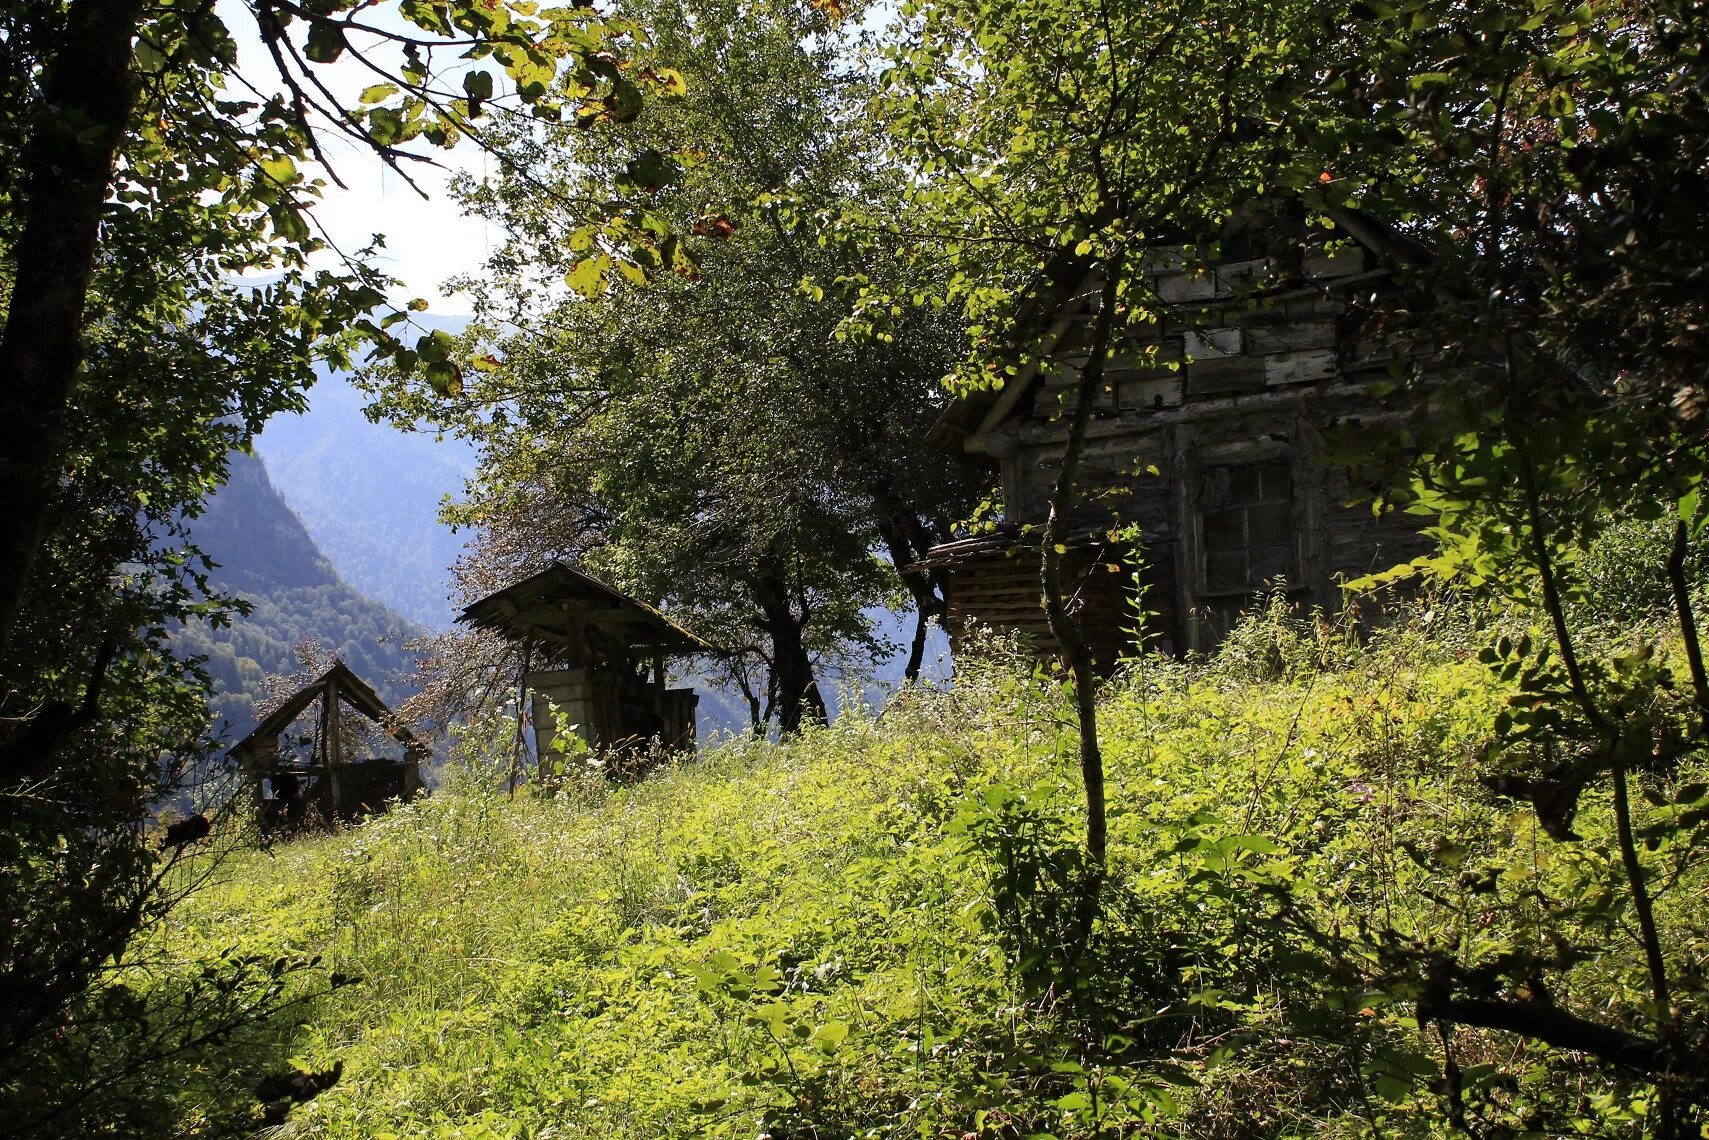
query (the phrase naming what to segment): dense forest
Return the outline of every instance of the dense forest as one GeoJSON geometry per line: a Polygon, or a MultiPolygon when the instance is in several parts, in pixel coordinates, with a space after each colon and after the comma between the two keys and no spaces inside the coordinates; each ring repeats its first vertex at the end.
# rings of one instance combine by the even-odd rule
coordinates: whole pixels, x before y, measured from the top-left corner
{"type": "Polygon", "coordinates": [[[316,0],[19,0],[0,16],[0,1137],[193,1136],[1211,1138],[1709,1136],[1709,682],[1701,624],[1708,593],[1709,8],[1680,0],[740,0],[316,0]],[[454,551],[393,532],[383,448],[285,449],[364,500],[338,541],[366,581],[391,575],[416,616],[493,596],[479,623],[434,631],[406,685],[410,622],[348,586],[273,488],[256,439],[299,424],[318,379],[383,431],[447,441],[473,464],[439,514],[469,541],[454,551]],[[397,698],[402,724],[444,743],[431,796],[369,795],[328,719],[300,755],[226,753],[231,727],[310,636],[397,698]],[[456,281],[475,311],[448,324],[388,273],[385,249],[332,236],[352,152],[423,195],[435,164],[471,157],[442,193],[497,236],[456,281]],[[727,695],[734,730],[695,749],[675,676],[727,695]],[[896,659],[903,680],[881,709],[836,693],[896,659]],[[352,793],[311,821],[299,775],[352,793]]]}
{"type": "Polygon", "coordinates": [[[290,677],[305,667],[298,650],[307,643],[320,655],[333,654],[376,687],[383,699],[393,703],[404,696],[416,663],[407,645],[427,632],[351,589],[326,559],[289,505],[275,492],[263,460],[238,453],[231,458],[228,478],[191,526],[191,539],[215,564],[209,583],[223,595],[242,601],[247,612],[233,613],[226,624],[190,623],[173,632],[172,645],[178,655],[201,657],[212,684],[215,731],[239,738],[259,719],[256,703],[269,677],[290,677]]]}

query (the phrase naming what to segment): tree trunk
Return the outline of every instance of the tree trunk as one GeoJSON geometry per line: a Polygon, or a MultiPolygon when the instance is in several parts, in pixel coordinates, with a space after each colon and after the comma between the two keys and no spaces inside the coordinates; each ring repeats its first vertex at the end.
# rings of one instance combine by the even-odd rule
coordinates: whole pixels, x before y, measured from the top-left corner
{"type": "Polygon", "coordinates": [[[814,678],[810,659],[802,635],[803,620],[791,606],[784,571],[775,567],[756,585],[755,596],[761,608],[768,637],[772,644],[772,677],[775,694],[771,707],[776,713],[780,731],[786,735],[799,732],[805,716],[810,714],[824,720],[825,703],[814,678]]]}
{"type": "Polygon", "coordinates": [[[884,517],[879,520],[879,532],[898,575],[913,597],[916,610],[916,626],[904,675],[907,681],[917,680],[921,669],[930,619],[943,613],[947,604],[939,575],[927,570],[909,570],[924,554],[926,545],[920,541],[922,529],[916,521],[913,535],[909,534],[907,524],[893,517],[884,517]]]}
{"type": "Polygon", "coordinates": [[[1077,399],[1062,462],[1042,534],[1040,580],[1048,621],[1061,650],[1075,691],[1080,742],[1080,762],[1087,812],[1086,836],[1087,876],[1082,888],[1079,951],[1090,935],[1107,863],[1107,827],[1103,765],[1096,716],[1097,677],[1091,652],[1078,622],[1066,607],[1062,581],[1062,561],[1067,535],[1067,515],[1077,496],[1077,476],[1092,405],[1101,385],[1113,328],[1122,258],[1119,252],[1105,268],[1106,279],[1085,365],[1075,390],[1077,399]]]}
{"type": "Polygon", "coordinates": [[[745,665],[738,661],[733,661],[731,665],[731,676],[740,689],[748,708],[752,732],[755,737],[762,737],[764,733],[764,717],[761,700],[749,679],[745,665]]]}
{"type": "Polygon", "coordinates": [[[68,414],[81,361],[85,300],[93,270],[101,220],[119,146],[137,97],[138,86],[131,68],[132,42],[142,12],[142,0],[72,0],[58,49],[44,79],[44,96],[23,151],[22,223],[13,254],[16,276],[0,348],[0,422],[7,426],[5,450],[0,455],[0,502],[6,503],[7,519],[0,544],[0,659],[9,658],[27,585],[50,529],[66,451],[68,414]]]}

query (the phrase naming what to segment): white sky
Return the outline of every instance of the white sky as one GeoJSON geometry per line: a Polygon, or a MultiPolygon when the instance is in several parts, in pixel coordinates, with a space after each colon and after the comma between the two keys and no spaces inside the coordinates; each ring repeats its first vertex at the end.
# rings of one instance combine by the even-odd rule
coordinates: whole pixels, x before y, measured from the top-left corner
{"type": "MultiPolygon", "coordinates": [[[[350,254],[362,248],[373,234],[383,234],[387,242],[378,267],[404,282],[391,299],[401,304],[416,296],[427,299],[433,312],[451,314],[470,311],[472,301],[465,295],[445,293],[443,286],[448,279],[477,269],[502,240],[501,231],[480,219],[465,217],[444,189],[451,172],[416,165],[410,168],[411,177],[431,196],[426,200],[376,158],[351,146],[342,154],[328,152],[348,190],[329,184],[315,215],[333,241],[350,254]]],[[[443,163],[481,175],[483,156],[466,144],[438,156],[443,163]]]]}
{"type": "MultiPolygon", "coordinates": [[[[322,135],[323,147],[348,189],[341,189],[330,180],[314,215],[330,239],[348,254],[361,250],[375,233],[387,239],[378,266],[403,282],[391,299],[400,305],[415,297],[426,298],[434,312],[448,315],[470,311],[470,298],[444,291],[447,279],[474,271],[502,241],[501,231],[481,220],[464,216],[445,189],[454,169],[480,176],[487,172],[485,156],[466,142],[446,152],[419,141],[411,149],[432,156],[448,170],[413,162],[405,167],[427,196],[426,200],[369,152],[352,141],[322,135]]],[[[246,79],[265,92],[281,88],[250,11],[239,0],[219,0],[217,8],[238,46],[239,69],[246,79]]],[[[340,99],[354,105],[361,89],[380,80],[373,72],[347,59],[315,69],[320,78],[340,99]]],[[[398,24],[397,16],[378,5],[363,14],[377,24],[398,24]]],[[[320,262],[331,268],[337,259],[325,254],[320,262]]],[[[234,88],[232,97],[253,97],[234,88]]],[[[442,56],[435,65],[455,62],[442,56]]]]}

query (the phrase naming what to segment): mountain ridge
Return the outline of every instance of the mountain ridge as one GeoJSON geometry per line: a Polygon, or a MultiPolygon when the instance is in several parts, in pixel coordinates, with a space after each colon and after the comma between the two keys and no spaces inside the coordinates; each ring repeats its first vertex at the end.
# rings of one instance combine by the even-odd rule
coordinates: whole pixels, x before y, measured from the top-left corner
{"type": "Polygon", "coordinates": [[[449,596],[449,569],[462,552],[463,540],[438,520],[440,507],[475,469],[474,450],[465,442],[369,422],[363,411],[367,398],[344,376],[323,370],[304,413],[273,417],[256,441],[256,452],[264,458],[280,495],[291,505],[318,546],[352,586],[413,621],[433,629],[447,629],[456,613],[449,596]]]}
{"type": "Polygon", "coordinates": [[[203,513],[189,524],[190,539],[216,564],[209,577],[214,589],[248,603],[249,614],[233,613],[224,628],[202,620],[174,632],[175,649],[183,656],[200,656],[216,688],[211,703],[217,733],[232,739],[243,734],[258,719],[269,677],[297,673],[301,664],[296,649],[306,641],[319,642],[375,687],[385,701],[393,704],[409,691],[414,660],[407,644],[428,632],[348,584],[274,485],[262,457],[233,452],[228,480],[210,497],[203,513]]]}

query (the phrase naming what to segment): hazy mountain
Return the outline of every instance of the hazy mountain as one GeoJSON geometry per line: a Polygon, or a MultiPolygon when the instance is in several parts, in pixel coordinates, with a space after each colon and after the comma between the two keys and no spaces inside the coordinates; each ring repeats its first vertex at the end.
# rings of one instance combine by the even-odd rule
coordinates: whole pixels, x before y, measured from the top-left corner
{"type": "Polygon", "coordinates": [[[463,539],[437,520],[442,499],[460,492],[465,477],[474,470],[474,451],[465,443],[368,422],[361,412],[365,399],[344,377],[324,374],[309,394],[310,408],[304,414],[274,417],[256,442],[279,491],[299,515],[309,534],[350,585],[412,620],[434,628],[448,627],[455,612],[447,596],[448,568],[460,555],[463,539]]]}
{"type": "Polygon", "coordinates": [[[293,649],[307,638],[319,639],[392,703],[405,694],[413,663],[404,644],[425,630],[347,585],[275,488],[261,458],[233,453],[230,480],[212,497],[204,514],[191,524],[192,539],[219,565],[212,576],[214,585],[251,603],[252,614],[234,617],[229,629],[198,622],[174,636],[180,653],[204,655],[216,685],[215,709],[234,738],[246,733],[257,718],[254,700],[266,675],[293,673],[300,667],[293,649]]]}

